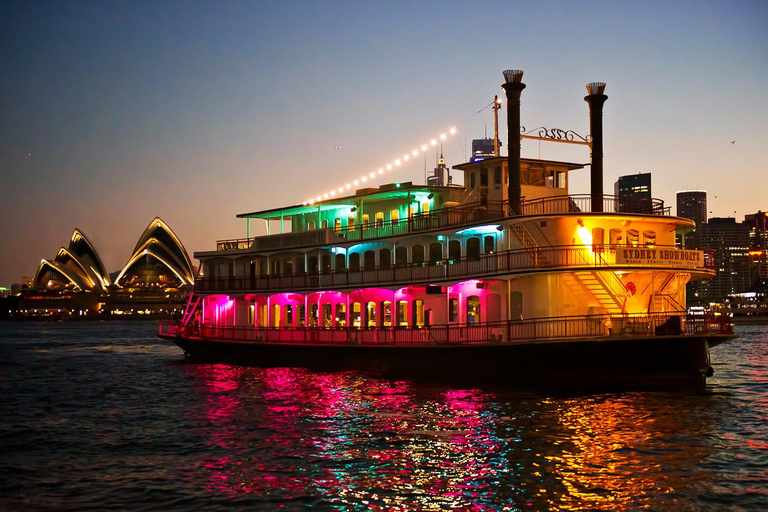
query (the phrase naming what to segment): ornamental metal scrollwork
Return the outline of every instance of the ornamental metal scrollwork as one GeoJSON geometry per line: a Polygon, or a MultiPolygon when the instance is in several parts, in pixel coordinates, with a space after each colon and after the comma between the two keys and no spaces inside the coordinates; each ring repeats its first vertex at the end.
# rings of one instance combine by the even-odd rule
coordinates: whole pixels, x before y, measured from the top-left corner
{"type": "Polygon", "coordinates": [[[521,134],[525,136],[537,131],[537,138],[547,139],[555,141],[567,141],[572,142],[576,140],[581,141],[585,143],[589,143],[591,139],[589,135],[585,137],[571,130],[565,130],[557,128],[549,129],[545,127],[539,127],[526,131],[525,127],[521,125],[521,134]]]}

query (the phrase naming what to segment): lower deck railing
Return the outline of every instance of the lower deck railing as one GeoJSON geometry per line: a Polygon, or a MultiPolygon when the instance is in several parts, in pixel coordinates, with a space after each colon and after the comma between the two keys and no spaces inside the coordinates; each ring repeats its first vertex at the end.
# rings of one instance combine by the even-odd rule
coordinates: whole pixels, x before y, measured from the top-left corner
{"type": "Polygon", "coordinates": [[[183,325],[179,322],[160,321],[159,335],[207,339],[267,343],[323,344],[342,345],[403,345],[509,343],[581,338],[666,336],[670,335],[689,336],[734,333],[729,317],[719,316],[653,314],[612,316],[606,315],[546,318],[467,325],[450,324],[418,328],[380,327],[368,329],[348,328],[291,327],[287,328],[248,326],[183,325]]]}

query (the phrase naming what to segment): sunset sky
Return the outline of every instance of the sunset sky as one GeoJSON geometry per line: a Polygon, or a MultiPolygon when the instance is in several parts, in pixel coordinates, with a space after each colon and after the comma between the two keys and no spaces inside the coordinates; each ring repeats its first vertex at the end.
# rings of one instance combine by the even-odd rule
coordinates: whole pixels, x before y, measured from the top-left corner
{"type": "MultiPolygon", "coordinates": [[[[190,252],[214,249],[216,239],[245,237],[245,222],[235,214],[298,203],[379,168],[455,125],[459,133],[445,142],[444,151],[449,166],[467,161],[471,140],[493,132],[492,110],[477,113],[499,93],[504,68],[525,70],[521,117],[525,127],[558,127],[588,135],[587,81],[607,82],[604,116],[606,194],[620,175],[651,171],[654,196],[674,205],[676,190],[707,189],[711,216],[742,216],[768,208],[768,1],[697,1],[501,2],[183,1],[13,2],[0,2],[0,212],[1,218],[0,285],[7,286],[35,273],[41,258],[53,258],[77,226],[90,238],[110,272],[122,269],[144,228],[156,215],[166,220],[190,252]]],[[[525,141],[521,155],[588,163],[586,148],[525,141]]],[[[373,184],[397,181],[423,182],[425,161],[421,157],[373,184]]],[[[571,193],[588,193],[588,168],[572,175],[571,193]]],[[[434,168],[434,154],[425,164],[434,168]]]]}

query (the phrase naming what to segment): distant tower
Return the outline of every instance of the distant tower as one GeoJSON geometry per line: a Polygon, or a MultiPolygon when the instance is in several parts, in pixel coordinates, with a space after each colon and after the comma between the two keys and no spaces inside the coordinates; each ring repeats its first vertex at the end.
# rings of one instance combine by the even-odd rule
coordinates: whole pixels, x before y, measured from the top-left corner
{"type": "Polygon", "coordinates": [[[496,156],[495,154],[494,139],[488,138],[484,138],[482,139],[474,139],[472,142],[472,151],[471,162],[482,160],[496,156]]]}
{"type": "Polygon", "coordinates": [[[618,211],[622,212],[637,213],[652,213],[651,173],[639,173],[634,175],[620,176],[614,187],[615,194],[618,199],[618,211]]]}
{"type": "Polygon", "coordinates": [[[677,191],[677,216],[691,219],[696,222],[696,229],[700,228],[702,224],[707,222],[707,195],[706,191],[701,190],[677,191]]]}
{"type": "MultiPolygon", "coordinates": [[[[695,229],[685,235],[684,243],[685,247],[693,248],[699,245],[698,237],[701,232],[701,226],[707,222],[707,202],[706,191],[700,190],[693,190],[689,191],[681,191],[677,193],[677,216],[691,219],[695,221],[696,225],[695,229]]],[[[678,240],[678,246],[683,245],[682,240],[678,240]]]]}
{"type": "Polygon", "coordinates": [[[445,160],[441,151],[437,166],[434,170],[432,175],[428,176],[426,181],[428,186],[446,186],[450,185],[452,181],[449,168],[445,165],[445,160]]]}

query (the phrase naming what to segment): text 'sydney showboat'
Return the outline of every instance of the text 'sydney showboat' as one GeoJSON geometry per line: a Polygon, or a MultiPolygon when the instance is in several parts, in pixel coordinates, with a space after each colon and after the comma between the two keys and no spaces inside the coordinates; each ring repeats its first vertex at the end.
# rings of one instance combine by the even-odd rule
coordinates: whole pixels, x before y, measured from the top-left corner
{"type": "MultiPolygon", "coordinates": [[[[250,365],[372,370],[416,378],[452,378],[501,382],[681,382],[703,384],[709,371],[709,348],[734,337],[728,317],[686,314],[686,283],[715,275],[700,251],[676,247],[676,237],[694,228],[694,221],[673,216],[660,200],[603,195],[602,109],[605,83],[587,84],[591,134],[583,140],[571,132],[540,130],[534,139],[558,139],[591,146],[591,194],[569,195],[569,174],[585,164],[520,158],[520,140],[511,136],[508,157],[498,156],[498,149],[453,168],[464,172],[464,186],[453,185],[443,160],[422,186],[407,182],[368,188],[347,187],[303,204],[237,215],[248,220],[248,238],[218,241],[216,251],[196,252],[202,268],[182,321],[161,323],[160,336],[173,341],[195,360],[250,365]],[[266,220],[267,235],[250,237],[250,219],[266,220]]],[[[521,70],[504,72],[509,134],[520,134],[521,70]]]]}

